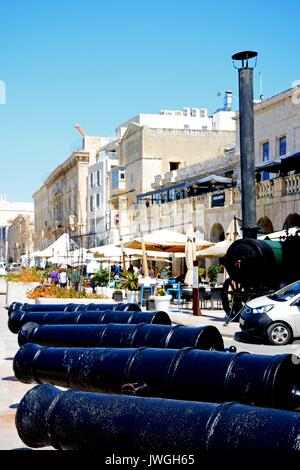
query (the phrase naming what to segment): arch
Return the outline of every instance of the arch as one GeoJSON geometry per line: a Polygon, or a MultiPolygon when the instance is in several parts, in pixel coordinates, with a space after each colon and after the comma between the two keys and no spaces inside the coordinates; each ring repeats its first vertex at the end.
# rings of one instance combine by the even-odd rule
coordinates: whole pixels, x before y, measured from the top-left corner
{"type": "Polygon", "coordinates": [[[284,224],[283,225],[283,230],[294,227],[300,227],[300,215],[297,213],[292,213],[294,214],[289,214],[285,220],[284,224]]]}
{"type": "Polygon", "coordinates": [[[216,223],[212,226],[210,236],[210,240],[215,243],[222,241],[225,239],[225,233],[223,227],[220,223],[216,223]]]}
{"type": "Polygon", "coordinates": [[[257,223],[258,231],[259,234],[266,234],[274,232],[273,224],[272,223],[270,219],[266,216],[264,216],[259,219],[257,223]]]}

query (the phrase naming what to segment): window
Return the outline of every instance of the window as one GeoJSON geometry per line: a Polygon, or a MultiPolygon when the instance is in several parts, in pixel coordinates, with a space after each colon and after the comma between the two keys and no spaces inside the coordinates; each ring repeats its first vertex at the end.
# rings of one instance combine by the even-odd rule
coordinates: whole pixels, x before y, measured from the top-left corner
{"type": "Polygon", "coordinates": [[[286,136],[281,136],[283,137],[279,138],[278,145],[279,143],[279,155],[281,156],[286,154],[286,136]]]}
{"type": "Polygon", "coordinates": [[[123,171],[121,172],[120,173],[120,179],[125,179],[125,172],[123,171]]]}
{"type": "Polygon", "coordinates": [[[94,208],[94,199],[92,195],[90,197],[90,212],[93,212],[94,208]]]}
{"type": "Polygon", "coordinates": [[[262,149],[262,154],[263,160],[264,162],[269,160],[269,142],[268,141],[264,143],[263,142],[262,149]]]}
{"type": "Polygon", "coordinates": [[[177,170],[179,168],[180,164],[180,162],[169,162],[170,171],[177,170]]]}
{"type": "Polygon", "coordinates": [[[97,186],[101,186],[101,182],[102,184],[101,179],[102,175],[101,172],[102,174],[101,170],[98,170],[97,173],[97,186]]]}
{"type": "Polygon", "coordinates": [[[92,172],[90,175],[90,188],[93,188],[94,186],[94,175],[92,172]]]}
{"type": "MultiPolygon", "coordinates": [[[[262,143],[262,158],[263,162],[268,161],[269,159],[269,141],[262,143]]],[[[266,180],[269,179],[269,173],[267,172],[263,172],[262,176],[262,180],[266,180]]]]}
{"type": "Polygon", "coordinates": [[[101,195],[99,192],[96,196],[96,209],[99,210],[101,205],[101,195]]]}
{"type": "Polygon", "coordinates": [[[184,124],[184,129],[189,129],[189,125],[188,124],[184,124]]]}

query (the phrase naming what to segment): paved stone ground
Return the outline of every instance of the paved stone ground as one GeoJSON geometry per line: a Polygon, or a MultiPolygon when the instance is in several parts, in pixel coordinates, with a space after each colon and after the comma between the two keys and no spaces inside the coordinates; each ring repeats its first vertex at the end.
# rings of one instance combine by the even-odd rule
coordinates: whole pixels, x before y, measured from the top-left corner
{"type": "MultiPolygon", "coordinates": [[[[19,437],[15,425],[15,415],[17,406],[20,400],[32,386],[21,383],[15,379],[12,366],[14,356],[19,347],[17,341],[17,335],[12,334],[7,327],[7,310],[4,308],[5,304],[5,295],[0,295],[0,450],[28,449],[19,437]]],[[[48,447],[47,449],[53,449],[48,447]]]]}
{"type": "MultiPolygon", "coordinates": [[[[15,416],[17,405],[26,392],[35,385],[21,383],[15,379],[12,366],[14,356],[19,348],[16,335],[10,332],[7,326],[7,311],[5,308],[5,296],[0,294],[0,380],[0,450],[28,449],[19,437],[15,425],[15,416]]],[[[223,326],[226,317],[222,310],[203,310],[202,315],[198,317],[192,315],[191,305],[185,305],[184,308],[178,308],[177,304],[172,304],[169,312],[172,322],[192,326],[196,326],[212,324],[218,328],[224,336],[233,337],[234,333],[238,328],[238,324],[233,323],[226,327],[223,326]]],[[[40,450],[48,450],[53,449],[52,447],[47,447],[40,450]]]]}

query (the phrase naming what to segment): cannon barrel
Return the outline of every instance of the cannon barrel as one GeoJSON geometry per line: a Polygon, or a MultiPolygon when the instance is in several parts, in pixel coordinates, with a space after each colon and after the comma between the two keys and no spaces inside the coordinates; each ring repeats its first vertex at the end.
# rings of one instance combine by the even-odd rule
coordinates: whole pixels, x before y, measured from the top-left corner
{"type": "Polygon", "coordinates": [[[300,406],[299,366],[290,354],[271,355],[256,355],[243,352],[236,353],[208,351],[191,348],[176,349],[132,348],[49,348],[30,343],[27,343],[19,349],[14,359],[13,366],[16,378],[25,383],[51,383],[59,386],[82,390],[115,393],[136,394],[199,401],[223,402],[228,400],[268,407],[295,409],[300,406]]]}
{"type": "Polygon", "coordinates": [[[24,325],[19,332],[18,337],[18,342],[20,346],[27,343],[36,343],[41,345],[57,347],[114,347],[119,348],[130,347],[134,348],[144,346],[156,348],[160,348],[179,349],[185,347],[194,347],[200,349],[217,350],[224,351],[224,344],[222,336],[217,328],[213,326],[209,326],[191,327],[179,325],[137,324],[115,324],[81,325],[40,325],[30,322],[24,325]]]}
{"type": "Polygon", "coordinates": [[[111,323],[131,323],[133,324],[142,323],[166,324],[170,326],[171,322],[169,315],[163,311],[152,312],[132,311],[118,311],[116,310],[67,312],[62,311],[38,312],[28,312],[20,310],[14,310],[10,315],[8,321],[8,326],[11,332],[18,333],[22,326],[28,322],[33,322],[39,324],[88,324],[111,323]]]}
{"type": "Polygon", "coordinates": [[[251,407],[231,402],[222,404],[190,402],[155,398],[145,398],[102,394],[68,390],[62,391],[51,385],[38,385],[27,392],[20,402],[16,414],[16,428],[21,439],[27,446],[38,448],[50,445],[59,450],[98,450],[108,454],[133,455],[137,453],[161,454],[172,453],[197,455],[198,451],[211,450],[272,451],[299,451],[300,427],[300,414],[296,412],[264,408],[251,407]]]}
{"type": "Polygon", "coordinates": [[[92,303],[78,304],[74,303],[62,304],[31,304],[25,303],[13,302],[8,309],[8,316],[15,310],[20,310],[28,312],[39,312],[62,311],[82,311],[91,310],[96,311],[100,310],[102,311],[107,310],[130,311],[141,311],[140,305],[133,303],[92,303]]]}

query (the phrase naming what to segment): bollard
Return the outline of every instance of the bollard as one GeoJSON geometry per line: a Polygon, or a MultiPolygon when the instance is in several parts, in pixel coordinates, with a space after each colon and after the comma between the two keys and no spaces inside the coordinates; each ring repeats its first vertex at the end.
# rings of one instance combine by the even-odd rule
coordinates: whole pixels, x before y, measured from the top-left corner
{"type": "Polygon", "coordinates": [[[222,404],[190,402],[155,398],[145,398],[74,391],[62,391],[50,385],[38,385],[27,392],[20,402],[16,414],[16,427],[21,440],[28,446],[35,448],[50,446],[62,450],[92,450],[105,452],[105,455],[133,455],[137,453],[157,454],[198,455],[199,451],[210,450],[270,451],[290,452],[299,450],[300,430],[300,413],[273,409],[251,407],[231,402],[222,404]]]}
{"type": "Polygon", "coordinates": [[[185,347],[194,347],[199,349],[224,351],[224,344],[222,336],[217,328],[213,326],[201,326],[196,328],[179,325],[137,324],[139,325],[129,324],[75,325],[40,325],[30,322],[24,325],[19,332],[18,338],[18,342],[20,346],[27,343],[36,343],[41,345],[57,347],[97,347],[134,348],[144,346],[155,348],[160,348],[179,349],[185,347]]]}
{"type": "Polygon", "coordinates": [[[11,332],[18,333],[22,326],[28,322],[33,322],[39,324],[87,324],[110,323],[131,323],[135,324],[140,323],[166,324],[170,326],[171,322],[169,315],[165,312],[161,311],[153,312],[131,311],[118,311],[116,310],[67,312],[62,311],[38,312],[28,312],[20,310],[14,310],[10,315],[8,321],[8,326],[11,332]]]}
{"type": "Polygon", "coordinates": [[[29,312],[34,312],[67,311],[69,312],[74,311],[82,311],[91,310],[96,311],[100,310],[103,311],[107,310],[128,311],[141,311],[140,305],[133,303],[111,303],[107,304],[103,303],[97,304],[93,303],[85,304],[67,303],[69,304],[31,304],[25,303],[13,302],[8,308],[8,315],[10,315],[13,311],[18,310],[29,312]]]}
{"type": "Polygon", "coordinates": [[[236,353],[208,351],[191,348],[176,349],[132,348],[48,348],[27,342],[15,355],[13,365],[16,378],[24,383],[51,383],[59,386],[82,390],[115,393],[136,394],[187,400],[215,402],[233,401],[260,406],[279,408],[296,409],[300,407],[300,365],[292,363],[293,356],[289,354],[271,356],[251,354],[243,352],[236,353]]]}

